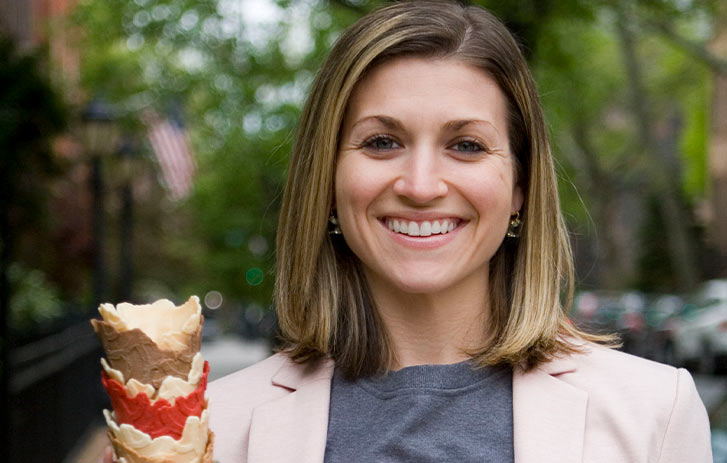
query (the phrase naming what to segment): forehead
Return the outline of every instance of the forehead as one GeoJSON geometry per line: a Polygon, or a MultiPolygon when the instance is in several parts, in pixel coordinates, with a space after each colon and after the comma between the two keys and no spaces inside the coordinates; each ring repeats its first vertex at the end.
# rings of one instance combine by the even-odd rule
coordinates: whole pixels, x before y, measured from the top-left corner
{"type": "Polygon", "coordinates": [[[369,70],[362,80],[357,83],[349,100],[346,115],[346,123],[353,123],[356,119],[376,113],[414,117],[431,116],[433,112],[439,117],[446,119],[485,119],[497,124],[505,124],[505,97],[495,81],[484,71],[472,65],[453,58],[435,58],[403,57],[384,62],[369,70]]]}

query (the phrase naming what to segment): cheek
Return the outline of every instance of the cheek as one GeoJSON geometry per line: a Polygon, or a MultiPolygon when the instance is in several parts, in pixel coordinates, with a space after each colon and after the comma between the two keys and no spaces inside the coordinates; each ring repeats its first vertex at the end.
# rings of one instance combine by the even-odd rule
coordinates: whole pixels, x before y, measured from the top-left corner
{"type": "Polygon", "coordinates": [[[343,157],[336,171],[335,184],[335,197],[337,210],[354,211],[358,214],[371,205],[386,187],[387,180],[383,174],[386,170],[380,166],[371,165],[372,163],[362,159],[356,160],[343,157]]]}
{"type": "Polygon", "coordinates": [[[377,199],[381,198],[386,184],[381,177],[381,168],[374,169],[361,159],[357,160],[342,159],[337,168],[335,179],[335,203],[336,211],[344,239],[351,251],[362,260],[366,261],[374,245],[372,241],[372,227],[375,217],[369,217],[369,213],[375,205],[377,199]]]}
{"type": "Polygon", "coordinates": [[[365,219],[366,212],[369,206],[374,200],[376,196],[376,178],[372,177],[370,170],[364,169],[360,162],[353,162],[344,158],[340,162],[336,172],[335,183],[335,205],[341,226],[345,234],[346,230],[351,230],[358,223],[365,219]]]}
{"type": "Polygon", "coordinates": [[[481,170],[474,170],[470,172],[462,183],[465,193],[474,207],[477,209],[481,219],[485,218],[500,219],[500,215],[509,219],[512,200],[514,178],[506,169],[483,169],[481,170]]]}

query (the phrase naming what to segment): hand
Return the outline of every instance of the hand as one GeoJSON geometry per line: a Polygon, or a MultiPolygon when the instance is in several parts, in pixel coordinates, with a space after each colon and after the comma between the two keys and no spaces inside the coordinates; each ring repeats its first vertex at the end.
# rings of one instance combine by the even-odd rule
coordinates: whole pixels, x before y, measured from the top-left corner
{"type": "Polygon", "coordinates": [[[112,448],[109,446],[104,449],[104,453],[102,459],[99,463],[115,463],[113,456],[112,448]]]}

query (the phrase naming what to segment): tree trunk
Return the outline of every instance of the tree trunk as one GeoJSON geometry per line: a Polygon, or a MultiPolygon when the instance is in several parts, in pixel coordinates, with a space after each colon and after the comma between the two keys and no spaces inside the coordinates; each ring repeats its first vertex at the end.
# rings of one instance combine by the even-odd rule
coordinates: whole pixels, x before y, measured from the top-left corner
{"type": "MultiPolygon", "coordinates": [[[[709,201],[711,212],[711,222],[709,226],[709,238],[717,252],[715,277],[727,278],[727,75],[715,72],[713,79],[712,118],[709,138],[708,153],[709,201]]],[[[727,6],[723,1],[714,20],[715,30],[715,35],[710,45],[711,52],[719,58],[727,59],[727,6]]]]}
{"type": "Polygon", "coordinates": [[[649,111],[650,103],[644,88],[640,64],[637,58],[632,30],[628,15],[622,11],[618,11],[617,27],[629,86],[631,107],[640,135],[639,143],[646,157],[651,190],[659,199],[659,211],[665,226],[665,238],[677,285],[676,289],[683,292],[689,291],[695,287],[698,279],[689,233],[687,226],[689,222],[680,202],[679,182],[665,166],[667,160],[663,159],[663,153],[654,130],[655,122],[649,111]]]}
{"type": "Polygon", "coordinates": [[[620,289],[633,281],[633,271],[635,267],[635,256],[628,251],[627,240],[633,239],[621,224],[624,223],[619,215],[619,189],[612,175],[601,166],[596,149],[591,145],[587,127],[583,121],[579,121],[572,127],[572,136],[580,154],[579,159],[573,161],[586,178],[587,189],[595,220],[596,254],[598,261],[596,268],[596,278],[601,289],[620,289]]]}

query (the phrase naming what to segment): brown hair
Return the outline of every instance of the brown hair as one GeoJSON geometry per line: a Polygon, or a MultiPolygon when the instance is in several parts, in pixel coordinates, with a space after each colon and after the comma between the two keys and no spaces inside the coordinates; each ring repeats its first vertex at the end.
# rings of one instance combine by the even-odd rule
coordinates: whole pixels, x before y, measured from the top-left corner
{"type": "Polygon", "coordinates": [[[532,367],[559,353],[577,351],[574,340],[613,341],[609,337],[589,335],[570,325],[566,312],[573,295],[573,265],[569,241],[559,206],[556,178],[546,126],[534,81],[514,38],[497,18],[482,8],[441,1],[413,1],[393,4],[367,14],[342,34],[318,74],[301,117],[291,158],[278,229],[275,301],[284,349],[294,360],[302,362],[328,354],[349,378],[385,372],[393,360],[386,333],[380,321],[359,262],[343,240],[327,234],[327,222],[333,200],[333,186],[340,129],[348,101],[354,87],[370,69],[386,61],[403,56],[454,58],[483,70],[496,81],[507,100],[509,142],[516,161],[517,179],[524,193],[520,239],[506,239],[490,261],[488,337],[478,351],[469,353],[480,366],[500,363],[532,367]]]}

